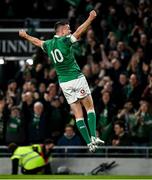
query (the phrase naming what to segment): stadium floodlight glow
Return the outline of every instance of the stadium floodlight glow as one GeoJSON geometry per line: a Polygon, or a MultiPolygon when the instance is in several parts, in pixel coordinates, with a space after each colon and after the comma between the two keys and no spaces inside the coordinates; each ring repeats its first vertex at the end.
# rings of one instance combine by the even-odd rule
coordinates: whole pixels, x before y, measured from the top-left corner
{"type": "Polygon", "coordinates": [[[4,59],[2,58],[0,58],[0,65],[3,65],[4,63],[4,59]]]}
{"type": "Polygon", "coordinates": [[[19,64],[21,67],[24,66],[25,62],[24,60],[20,60],[19,63],[19,64]]]}
{"type": "Polygon", "coordinates": [[[26,62],[27,63],[30,65],[33,65],[33,59],[27,59],[26,62]]]}

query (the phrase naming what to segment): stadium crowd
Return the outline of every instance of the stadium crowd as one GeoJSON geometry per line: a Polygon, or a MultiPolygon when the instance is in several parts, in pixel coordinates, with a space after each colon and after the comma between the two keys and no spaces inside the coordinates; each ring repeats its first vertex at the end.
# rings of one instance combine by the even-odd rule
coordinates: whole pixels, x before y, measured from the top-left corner
{"type": "MultiPolygon", "coordinates": [[[[98,14],[97,18],[82,39],[73,45],[73,51],[76,57],[78,63],[87,79],[91,89],[97,116],[97,135],[109,145],[116,146],[124,146],[131,145],[148,146],[152,144],[152,51],[152,2],[149,0],[137,0],[133,1],[129,0],[112,0],[108,1],[104,0],[87,0],[83,1],[79,0],[66,0],[68,10],[66,14],[73,30],[84,20],[90,10],[95,9],[98,14]]],[[[47,56],[39,48],[33,56],[34,65],[25,64],[8,83],[5,91],[1,89],[0,98],[0,144],[7,144],[11,142],[15,142],[21,144],[38,143],[47,138],[54,138],[57,145],[80,145],[84,143],[80,137],[77,131],[73,129],[75,122],[72,114],[58,85],[56,73],[47,56]]],[[[14,2],[10,0],[4,2],[14,2]]]]}

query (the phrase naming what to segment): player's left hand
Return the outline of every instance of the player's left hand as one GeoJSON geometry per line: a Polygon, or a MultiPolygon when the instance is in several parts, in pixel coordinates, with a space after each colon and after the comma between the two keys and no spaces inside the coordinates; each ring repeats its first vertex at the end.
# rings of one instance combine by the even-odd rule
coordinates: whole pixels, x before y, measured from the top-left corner
{"type": "Polygon", "coordinates": [[[90,13],[89,18],[90,16],[91,20],[95,19],[97,15],[96,11],[94,10],[93,9],[90,13]]]}
{"type": "Polygon", "coordinates": [[[22,29],[23,30],[19,30],[19,36],[25,38],[27,35],[26,31],[22,29]]]}

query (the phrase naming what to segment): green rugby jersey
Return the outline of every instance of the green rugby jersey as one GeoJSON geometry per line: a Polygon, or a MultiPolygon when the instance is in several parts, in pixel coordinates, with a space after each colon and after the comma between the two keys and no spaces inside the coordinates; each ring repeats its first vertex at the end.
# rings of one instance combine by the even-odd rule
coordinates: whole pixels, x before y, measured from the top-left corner
{"type": "Polygon", "coordinates": [[[76,42],[77,41],[75,37],[73,35],[63,36],[59,37],[61,36],[54,35],[53,39],[45,41],[44,42],[42,46],[43,51],[47,53],[51,60],[56,70],[60,84],[62,82],[66,82],[77,78],[83,76],[79,67],[72,52],[72,43],[76,42]]]}

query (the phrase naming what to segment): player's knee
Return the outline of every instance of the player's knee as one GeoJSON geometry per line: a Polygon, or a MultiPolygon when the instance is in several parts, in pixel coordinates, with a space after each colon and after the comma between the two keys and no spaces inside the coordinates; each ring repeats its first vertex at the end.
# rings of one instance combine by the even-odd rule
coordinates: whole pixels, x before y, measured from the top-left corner
{"type": "Polygon", "coordinates": [[[84,117],[78,117],[74,119],[77,121],[75,122],[81,121],[79,120],[84,120],[84,117]]]}
{"type": "Polygon", "coordinates": [[[83,114],[81,113],[75,113],[74,115],[76,120],[77,119],[83,118],[83,114]]]}
{"type": "Polygon", "coordinates": [[[73,111],[75,118],[75,119],[83,117],[83,114],[82,109],[76,109],[73,111]]]}
{"type": "Polygon", "coordinates": [[[88,104],[84,107],[86,107],[86,111],[93,110],[94,110],[94,106],[93,103],[89,102],[91,103],[86,103],[88,104]]]}
{"type": "Polygon", "coordinates": [[[94,106],[93,101],[91,97],[92,96],[87,96],[82,102],[86,110],[93,109],[94,109],[94,106]]]}

